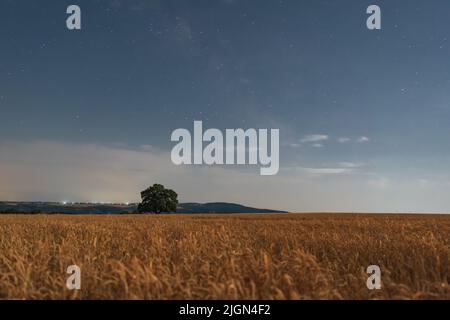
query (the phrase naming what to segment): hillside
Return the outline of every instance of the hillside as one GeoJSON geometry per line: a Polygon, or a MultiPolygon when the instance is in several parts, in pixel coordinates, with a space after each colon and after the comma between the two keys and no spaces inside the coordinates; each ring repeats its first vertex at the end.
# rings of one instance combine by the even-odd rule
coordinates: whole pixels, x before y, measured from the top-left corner
{"type": "MultiPolygon", "coordinates": [[[[79,214],[124,214],[136,212],[137,204],[111,204],[77,203],[70,203],[66,204],[54,202],[0,202],[0,213],[56,213],[79,214]]],[[[285,213],[285,211],[253,208],[233,203],[216,202],[212,203],[180,203],[177,209],[177,213],[285,213]]]]}

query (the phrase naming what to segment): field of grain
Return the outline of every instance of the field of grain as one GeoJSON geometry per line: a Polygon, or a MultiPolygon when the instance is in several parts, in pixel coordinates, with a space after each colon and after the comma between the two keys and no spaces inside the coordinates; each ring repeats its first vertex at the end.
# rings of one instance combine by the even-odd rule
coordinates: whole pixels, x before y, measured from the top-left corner
{"type": "Polygon", "coordinates": [[[122,216],[54,215],[0,215],[0,299],[7,299],[423,299],[450,299],[450,216],[418,215],[291,214],[287,215],[172,215],[148,216],[126,215],[122,216]],[[382,273],[382,290],[368,290],[366,268],[373,264],[380,265],[382,273]],[[81,290],[66,289],[67,267],[74,264],[81,268],[81,290]]]}

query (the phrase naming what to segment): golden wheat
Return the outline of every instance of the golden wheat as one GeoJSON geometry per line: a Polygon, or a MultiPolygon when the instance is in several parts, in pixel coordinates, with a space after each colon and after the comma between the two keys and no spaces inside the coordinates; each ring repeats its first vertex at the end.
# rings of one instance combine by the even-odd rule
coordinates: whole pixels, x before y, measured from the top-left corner
{"type": "Polygon", "coordinates": [[[54,215],[0,215],[0,298],[5,299],[404,299],[450,299],[450,216],[426,215],[285,214],[279,215],[172,215],[148,216],[126,215],[122,216],[54,215]],[[365,269],[372,264],[380,265],[382,272],[382,290],[367,290],[365,269]],[[74,264],[81,268],[82,276],[81,291],[66,289],[67,267],[74,264]]]}

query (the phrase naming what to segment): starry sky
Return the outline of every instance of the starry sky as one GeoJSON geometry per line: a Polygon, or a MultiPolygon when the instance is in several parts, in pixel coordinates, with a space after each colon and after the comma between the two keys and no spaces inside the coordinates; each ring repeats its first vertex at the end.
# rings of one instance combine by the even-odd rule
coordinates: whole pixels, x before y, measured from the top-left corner
{"type": "Polygon", "coordinates": [[[231,201],[254,206],[299,211],[430,212],[450,212],[450,18],[450,2],[443,0],[424,1],[304,0],[275,1],[237,0],[111,0],[43,1],[1,0],[0,10],[0,200],[133,202],[139,200],[139,191],[157,181],[177,190],[181,201],[231,201]],[[280,172],[275,176],[259,176],[259,169],[252,166],[173,166],[170,157],[172,131],[177,128],[192,129],[194,120],[202,120],[205,128],[280,128],[280,172]],[[78,4],[82,12],[82,30],[71,31],[66,28],[66,7],[78,4]],[[372,4],[380,5],[382,15],[382,30],[368,30],[366,8],[372,4]]]}

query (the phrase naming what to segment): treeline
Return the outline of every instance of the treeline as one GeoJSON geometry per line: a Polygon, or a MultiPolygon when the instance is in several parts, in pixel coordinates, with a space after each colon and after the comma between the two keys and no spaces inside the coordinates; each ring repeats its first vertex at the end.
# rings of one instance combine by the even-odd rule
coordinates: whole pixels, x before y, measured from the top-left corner
{"type": "Polygon", "coordinates": [[[48,215],[57,214],[71,214],[75,215],[80,214],[126,214],[137,213],[137,211],[131,212],[126,211],[112,212],[114,213],[108,212],[91,212],[93,211],[85,212],[72,212],[52,211],[42,211],[34,210],[26,211],[10,209],[5,209],[7,210],[0,210],[0,215],[3,214],[21,214],[25,215],[36,214],[50,214],[48,215]]]}

